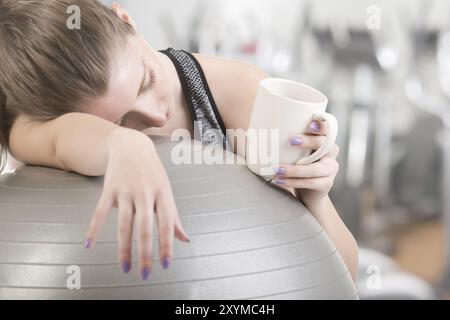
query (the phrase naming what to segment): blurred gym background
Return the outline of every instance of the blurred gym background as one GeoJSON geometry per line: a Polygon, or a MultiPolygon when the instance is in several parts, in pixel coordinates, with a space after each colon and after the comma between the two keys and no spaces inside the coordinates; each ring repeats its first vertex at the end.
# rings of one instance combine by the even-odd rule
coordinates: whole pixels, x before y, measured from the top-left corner
{"type": "Polygon", "coordinates": [[[151,0],[120,0],[121,4],[133,15],[140,32],[156,50],[170,47],[246,61],[259,66],[272,76],[297,80],[318,88],[329,97],[328,109],[339,120],[340,172],[331,196],[344,220],[360,244],[360,273],[358,284],[361,299],[450,299],[450,33],[450,0],[339,0],[151,0]]]}

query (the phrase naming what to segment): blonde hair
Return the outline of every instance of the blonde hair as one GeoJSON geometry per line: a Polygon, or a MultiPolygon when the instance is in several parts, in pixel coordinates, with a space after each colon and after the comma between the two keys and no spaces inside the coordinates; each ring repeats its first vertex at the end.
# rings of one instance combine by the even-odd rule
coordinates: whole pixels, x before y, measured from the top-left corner
{"type": "Polygon", "coordinates": [[[106,92],[109,80],[110,63],[121,48],[125,47],[128,35],[135,35],[134,29],[115,15],[112,10],[96,0],[0,0],[0,144],[1,150],[0,173],[6,164],[6,156],[9,149],[9,136],[12,125],[17,116],[22,113],[29,115],[38,120],[49,120],[70,112],[78,111],[81,104],[106,92]],[[66,10],[73,5],[79,6],[81,14],[81,24],[79,29],[72,29],[67,26],[67,20],[70,16],[66,10]]]}

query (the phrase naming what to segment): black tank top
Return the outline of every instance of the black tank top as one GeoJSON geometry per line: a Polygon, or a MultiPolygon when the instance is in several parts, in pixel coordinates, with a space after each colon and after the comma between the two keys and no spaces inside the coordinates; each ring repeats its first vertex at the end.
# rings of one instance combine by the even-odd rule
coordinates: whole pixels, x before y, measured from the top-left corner
{"type": "Polygon", "coordinates": [[[231,145],[226,136],[226,129],[210,90],[204,72],[196,58],[190,53],[184,50],[176,50],[172,48],[159,51],[168,56],[174,64],[180,80],[184,96],[186,100],[194,125],[194,130],[195,138],[205,143],[211,143],[220,145],[227,150],[232,151],[231,145]]]}

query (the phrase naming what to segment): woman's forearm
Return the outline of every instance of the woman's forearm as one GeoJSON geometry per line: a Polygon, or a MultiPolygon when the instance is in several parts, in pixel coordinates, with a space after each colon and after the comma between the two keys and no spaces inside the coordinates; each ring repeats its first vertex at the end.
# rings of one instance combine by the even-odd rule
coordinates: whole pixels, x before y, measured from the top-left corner
{"type": "Polygon", "coordinates": [[[39,121],[25,115],[20,115],[14,124],[11,131],[10,142],[11,153],[17,159],[27,164],[48,166],[76,172],[82,174],[96,176],[105,174],[105,172],[112,143],[123,142],[127,140],[146,139],[150,141],[143,133],[122,127],[98,117],[83,113],[67,113],[55,119],[47,121],[39,121]]]}
{"type": "Polygon", "coordinates": [[[304,204],[327,233],[329,237],[335,245],[339,253],[343,259],[354,281],[356,279],[358,270],[358,246],[353,236],[344,223],[337,212],[332,202],[328,196],[327,196],[317,201],[310,201],[310,202],[301,200],[303,204],[304,204]]]}
{"type": "Polygon", "coordinates": [[[9,146],[11,155],[16,159],[26,164],[51,167],[76,172],[87,175],[104,175],[106,167],[110,142],[125,132],[131,136],[143,134],[137,131],[120,127],[115,124],[98,117],[89,114],[72,112],[47,121],[36,119],[26,114],[18,114],[12,126],[9,138],[9,146]]]}
{"type": "Polygon", "coordinates": [[[70,113],[59,118],[59,122],[55,127],[55,150],[56,158],[64,169],[74,171],[82,174],[95,176],[104,175],[107,165],[112,143],[124,143],[137,137],[141,139],[150,139],[141,132],[121,127],[115,124],[95,116],[79,113],[70,113]]]}

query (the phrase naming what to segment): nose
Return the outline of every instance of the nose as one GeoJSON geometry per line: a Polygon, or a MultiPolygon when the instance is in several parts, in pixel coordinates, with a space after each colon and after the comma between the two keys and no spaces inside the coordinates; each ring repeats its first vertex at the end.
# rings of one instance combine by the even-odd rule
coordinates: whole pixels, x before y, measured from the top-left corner
{"type": "Polygon", "coordinates": [[[160,104],[157,105],[158,114],[162,117],[167,118],[167,115],[168,109],[165,104],[160,103],[160,104]]]}
{"type": "Polygon", "coordinates": [[[127,117],[126,125],[133,128],[137,130],[142,130],[151,127],[162,127],[166,124],[167,120],[167,108],[162,104],[158,104],[150,108],[141,110],[134,112],[127,117]]]}
{"type": "Polygon", "coordinates": [[[167,122],[168,118],[168,109],[165,104],[159,103],[152,108],[150,113],[148,114],[155,126],[162,126],[167,122]]]}

